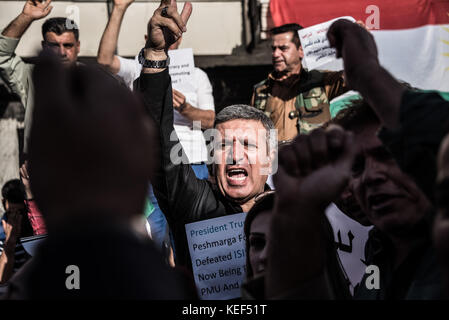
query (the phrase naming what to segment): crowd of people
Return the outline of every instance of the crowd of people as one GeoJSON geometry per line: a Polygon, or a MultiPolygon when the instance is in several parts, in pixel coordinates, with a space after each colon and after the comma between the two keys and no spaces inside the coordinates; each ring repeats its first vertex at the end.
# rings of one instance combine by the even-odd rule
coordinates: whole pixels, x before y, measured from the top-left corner
{"type": "Polygon", "coordinates": [[[370,300],[445,299],[449,293],[449,210],[446,192],[449,167],[449,105],[438,91],[424,92],[396,79],[380,65],[375,40],[363,24],[340,19],[333,23],[326,36],[344,62],[344,72],[309,71],[302,66],[303,52],[297,31],[303,28],[298,24],[287,24],[271,30],[273,70],[264,81],[255,85],[250,105],[231,105],[215,114],[212,88],[206,73],[198,68],[194,69],[191,92],[183,92],[173,87],[169,73],[169,51],[178,49],[193,8],[188,1],[179,13],[175,0],[163,0],[149,21],[145,46],[133,60],[114,55],[123,16],[134,0],[114,0],[114,7],[100,43],[96,66],[77,62],[80,49],[79,30],[65,18],[50,18],[42,25],[43,49],[36,64],[27,64],[14,53],[20,39],[32,22],[47,17],[52,10],[51,1],[27,0],[22,11],[0,34],[0,75],[25,106],[25,151],[27,160],[20,167],[20,178],[7,182],[2,189],[3,216],[0,246],[0,280],[4,299],[63,298],[198,299],[186,224],[247,212],[242,231],[245,235],[246,273],[241,289],[241,299],[303,299],[370,300]],[[366,273],[351,290],[326,210],[333,202],[353,223],[371,227],[362,262],[376,274],[366,273]],[[68,290],[66,268],[74,265],[81,269],[82,283],[78,290],[68,290]],[[330,100],[354,89],[360,94],[341,110],[335,111],[330,100]],[[32,256],[24,249],[21,240],[34,235],[46,236],[32,256]],[[214,129],[214,139],[207,145],[202,130],[214,129]],[[180,144],[182,161],[173,161],[173,152],[180,144]],[[196,121],[201,122],[201,128],[193,128],[196,121]]]}

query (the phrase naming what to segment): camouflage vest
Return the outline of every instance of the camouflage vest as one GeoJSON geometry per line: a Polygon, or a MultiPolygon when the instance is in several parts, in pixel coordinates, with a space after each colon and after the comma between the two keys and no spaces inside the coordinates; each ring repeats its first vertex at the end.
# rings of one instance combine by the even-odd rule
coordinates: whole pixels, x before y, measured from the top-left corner
{"type": "MultiPolygon", "coordinates": [[[[289,116],[290,119],[297,119],[297,128],[299,133],[307,133],[316,128],[319,127],[330,119],[329,102],[325,88],[321,81],[321,77],[315,75],[319,72],[314,72],[310,80],[300,85],[300,92],[293,98],[294,100],[295,111],[290,111],[289,116]]],[[[264,112],[267,116],[271,118],[271,112],[267,110],[267,104],[270,103],[271,90],[269,82],[271,80],[267,79],[254,86],[253,106],[264,112]]]]}
{"type": "Polygon", "coordinates": [[[271,116],[271,112],[266,111],[266,107],[270,94],[268,89],[267,80],[263,80],[262,82],[258,83],[254,86],[254,99],[253,106],[262,111],[269,117],[271,116]]]}
{"type": "Polygon", "coordinates": [[[324,123],[330,119],[329,101],[324,87],[316,87],[305,92],[299,94],[295,99],[295,107],[298,113],[294,114],[298,119],[299,133],[307,133],[314,129],[318,128],[324,123]]]}

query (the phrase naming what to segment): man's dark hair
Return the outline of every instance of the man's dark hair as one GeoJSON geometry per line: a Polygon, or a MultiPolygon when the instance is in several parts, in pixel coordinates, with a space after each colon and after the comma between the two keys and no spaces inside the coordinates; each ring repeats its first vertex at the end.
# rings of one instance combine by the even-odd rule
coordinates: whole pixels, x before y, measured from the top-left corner
{"type": "Polygon", "coordinates": [[[20,180],[18,179],[14,179],[6,182],[3,186],[1,191],[3,200],[5,200],[11,203],[23,203],[25,199],[24,189],[23,188],[20,180]]]}
{"type": "Polygon", "coordinates": [[[302,29],[304,28],[300,25],[295,23],[291,23],[289,24],[285,24],[278,27],[272,28],[270,31],[271,35],[275,35],[288,32],[292,32],[293,34],[292,42],[295,44],[297,49],[301,46],[301,44],[298,33],[297,31],[302,29]]]}
{"type": "Polygon", "coordinates": [[[366,101],[362,99],[352,101],[348,106],[348,107],[338,112],[334,119],[332,119],[328,124],[336,124],[341,126],[346,130],[356,131],[355,128],[362,128],[369,124],[379,124],[380,122],[377,116],[373,110],[366,101]]]}
{"type": "Polygon", "coordinates": [[[76,23],[72,20],[68,18],[60,17],[54,17],[56,18],[51,18],[45,21],[45,22],[42,26],[42,35],[45,40],[45,35],[49,32],[53,32],[59,35],[63,34],[65,32],[72,32],[74,35],[76,40],[78,41],[79,39],[79,29],[76,23]]]}
{"type": "MultiPolygon", "coordinates": [[[[10,204],[25,204],[25,192],[22,184],[19,179],[13,179],[8,181],[3,185],[1,193],[2,193],[2,203],[5,210],[6,210],[6,201],[10,204]]],[[[34,235],[33,229],[25,211],[21,214],[23,214],[21,225],[21,230],[20,237],[26,237],[34,235]]],[[[3,218],[8,221],[8,212],[6,212],[3,218]]]]}
{"type": "Polygon", "coordinates": [[[221,123],[233,120],[238,119],[252,120],[261,121],[266,130],[269,131],[275,127],[272,121],[266,114],[259,110],[255,108],[248,105],[240,104],[236,104],[238,105],[233,105],[226,107],[219,112],[216,116],[215,120],[214,127],[221,123]]]}

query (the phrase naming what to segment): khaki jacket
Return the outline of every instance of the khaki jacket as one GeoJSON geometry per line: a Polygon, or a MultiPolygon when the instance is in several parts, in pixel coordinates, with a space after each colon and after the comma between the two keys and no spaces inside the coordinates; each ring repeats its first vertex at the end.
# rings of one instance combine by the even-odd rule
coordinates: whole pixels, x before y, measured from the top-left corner
{"type": "Polygon", "coordinates": [[[32,79],[32,74],[34,65],[26,63],[18,56],[15,53],[16,48],[20,40],[12,38],[6,37],[0,34],[0,75],[5,82],[9,87],[20,99],[25,109],[24,149],[26,153],[28,149],[28,141],[31,130],[31,126],[34,103],[34,87],[32,79]]]}
{"type": "Polygon", "coordinates": [[[255,85],[251,101],[251,105],[263,111],[270,117],[278,131],[278,141],[292,140],[299,133],[307,133],[330,120],[329,101],[347,91],[347,89],[344,84],[343,72],[334,72],[308,71],[303,68],[299,74],[290,76],[290,77],[281,81],[276,79],[273,73],[269,74],[268,78],[260,83],[255,85]]]}

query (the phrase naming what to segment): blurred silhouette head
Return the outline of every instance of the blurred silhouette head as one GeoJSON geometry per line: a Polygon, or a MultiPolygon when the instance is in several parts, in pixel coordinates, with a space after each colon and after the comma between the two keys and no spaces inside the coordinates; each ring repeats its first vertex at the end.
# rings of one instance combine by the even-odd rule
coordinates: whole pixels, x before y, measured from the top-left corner
{"type": "Polygon", "coordinates": [[[30,182],[35,199],[44,216],[49,230],[67,224],[70,220],[109,221],[127,219],[142,212],[148,183],[158,154],[155,131],[145,111],[142,103],[125,87],[119,84],[115,78],[97,68],[85,66],[73,66],[65,68],[47,53],[42,54],[34,72],[35,94],[35,108],[30,140],[30,182]]]}

